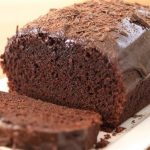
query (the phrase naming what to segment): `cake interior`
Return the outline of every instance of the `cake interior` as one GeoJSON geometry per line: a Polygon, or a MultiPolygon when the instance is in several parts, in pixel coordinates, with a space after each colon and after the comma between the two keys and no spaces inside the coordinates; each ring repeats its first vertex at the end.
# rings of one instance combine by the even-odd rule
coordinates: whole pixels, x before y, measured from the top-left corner
{"type": "Polygon", "coordinates": [[[91,45],[86,46],[87,43],[79,40],[80,39],[73,40],[65,38],[64,36],[52,35],[49,33],[40,32],[38,33],[33,33],[33,29],[32,32],[28,32],[18,36],[14,36],[8,45],[8,50],[6,46],[6,51],[2,64],[4,71],[9,79],[8,86],[9,84],[10,91],[15,91],[21,94],[38,99],[44,100],[60,105],[76,108],[90,110],[100,113],[102,116],[104,123],[110,124],[114,126],[120,123],[120,115],[122,112],[124,100],[123,99],[123,86],[121,82],[121,77],[117,70],[115,63],[109,60],[108,56],[99,49],[95,48],[91,45]]]}

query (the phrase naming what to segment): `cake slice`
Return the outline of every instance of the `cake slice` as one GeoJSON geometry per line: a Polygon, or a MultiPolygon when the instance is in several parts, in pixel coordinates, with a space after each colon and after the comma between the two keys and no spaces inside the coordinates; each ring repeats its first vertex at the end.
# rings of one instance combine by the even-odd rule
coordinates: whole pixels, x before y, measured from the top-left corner
{"type": "Polygon", "coordinates": [[[150,79],[149,75],[150,71],[150,48],[149,44],[150,34],[150,22],[149,15],[150,11],[149,7],[142,6],[137,4],[127,4],[119,1],[92,0],[84,3],[75,5],[62,9],[56,9],[50,10],[47,14],[28,24],[22,29],[16,31],[16,35],[9,39],[4,54],[1,61],[2,67],[7,76],[9,81],[8,83],[10,90],[35,98],[45,100],[57,104],[82,109],[92,110],[101,114],[103,119],[104,125],[110,127],[115,127],[125,120],[133,115],[145,106],[150,103],[150,79]]]}
{"type": "Polygon", "coordinates": [[[100,128],[101,123],[101,119],[98,113],[87,111],[81,111],[81,110],[66,108],[68,107],[59,106],[39,100],[35,100],[31,98],[14,94],[10,94],[2,92],[0,92],[0,146],[5,146],[29,150],[32,149],[32,150],[36,149],[41,150],[54,150],[58,149],[65,150],[70,150],[68,149],[77,150],[90,149],[96,141],[98,132],[100,128]]]}

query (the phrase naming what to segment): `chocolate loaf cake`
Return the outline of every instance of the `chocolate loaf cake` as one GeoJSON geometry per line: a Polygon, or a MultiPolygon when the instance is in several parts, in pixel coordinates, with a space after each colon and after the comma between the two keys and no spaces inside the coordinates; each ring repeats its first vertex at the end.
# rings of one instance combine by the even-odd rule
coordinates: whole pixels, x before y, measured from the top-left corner
{"type": "Polygon", "coordinates": [[[60,150],[70,150],[68,149],[75,150],[87,150],[91,148],[96,142],[97,136],[101,123],[101,119],[98,113],[82,110],[73,109],[45,102],[39,100],[35,100],[31,98],[14,94],[11,94],[0,92],[0,146],[6,146],[15,148],[20,148],[26,150],[60,150]]]}
{"type": "Polygon", "coordinates": [[[149,75],[150,71],[150,63],[149,59],[150,53],[150,46],[149,42],[150,38],[150,16],[149,7],[143,6],[136,4],[128,4],[118,1],[93,0],[81,4],[77,4],[63,9],[56,9],[50,10],[47,14],[28,24],[23,28],[16,31],[16,35],[9,39],[4,53],[1,58],[2,67],[9,80],[8,84],[11,91],[15,91],[37,99],[42,99],[57,104],[81,109],[92,110],[102,114],[104,125],[110,127],[115,127],[122,122],[150,103],[150,79],[149,75]]]}

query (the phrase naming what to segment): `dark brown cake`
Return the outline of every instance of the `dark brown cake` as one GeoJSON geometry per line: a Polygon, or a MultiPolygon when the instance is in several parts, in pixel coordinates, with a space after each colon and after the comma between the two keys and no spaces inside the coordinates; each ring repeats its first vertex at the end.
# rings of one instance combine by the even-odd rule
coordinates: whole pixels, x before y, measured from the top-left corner
{"type": "Polygon", "coordinates": [[[150,55],[150,32],[148,31],[150,26],[149,12],[150,8],[136,4],[126,4],[120,1],[114,2],[115,1],[93,0],[88,2],[57,10],[57,9],[50,10],[49,13],[28,24],[22,29],[16,32],[16,35],[9,39],[3,56],[1,62],[4,71],[8,77],[10,91],[14,91],[38,99],[46,100],[50,102],[75,108],[92,110],[98,112],[103,116],[104,126],[115,127],[123,121],[133,115],[143,107],[150,103],[150,80],[149,76],[150,70],[150,63],[149,59],[150,55]]]}
{"type": "Polygon", "coordinates": [[[62,150],[87,150],[93,146],[96,142],[97,136],[101,123],[100,117],[98,113],[88,111],[73,109],[45,102],[39,100],[35,100],[31,98],[14,94],[11,94],[0,92],[0,146],[6,146],[16,148],[20,148],[26,150],[57,150],[55,149],[62,150]]]}

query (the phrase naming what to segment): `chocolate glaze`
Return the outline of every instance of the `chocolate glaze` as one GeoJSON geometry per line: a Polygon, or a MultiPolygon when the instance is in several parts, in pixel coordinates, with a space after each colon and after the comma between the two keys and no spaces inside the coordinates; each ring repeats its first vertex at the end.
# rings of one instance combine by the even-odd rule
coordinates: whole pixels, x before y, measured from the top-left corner
{"type": "Polygon", "coordinates": [[[139,81],[144,79],[149,75],[150,71],[150,34],[150,30],[144,32],[136,41],[131,44],[126,48],[120,51],[119,56],[118,58],[121,71],[124,75],[124,80],[126,87],[126,91],[128,91],[134,88],[139,82],[139,81]]]}

